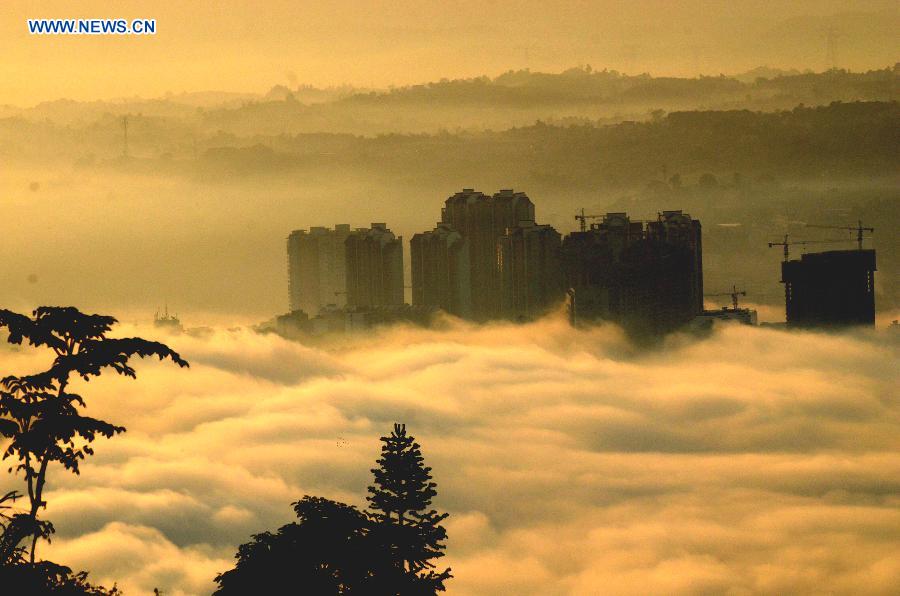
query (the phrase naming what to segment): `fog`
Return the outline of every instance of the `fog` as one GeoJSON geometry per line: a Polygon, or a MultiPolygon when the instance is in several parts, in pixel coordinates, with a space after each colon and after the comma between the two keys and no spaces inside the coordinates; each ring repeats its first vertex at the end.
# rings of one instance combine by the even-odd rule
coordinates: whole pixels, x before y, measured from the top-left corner
{"type": "MultiPolygon", "coordinates": [[[[127,158],[123,156],[122,120],[103,111],[114,104],[49,106],[47,110],[0,119],[7,142],[0,145],[5,166],[0,181],[0,251],[8,257],[0,271],[0,303],[26,312],[41,304],[74,304],[134,322],[148,321],[158,307],[179,313],[187,326],[258,322],[287,310],[285,239],[292,229],[348,223],[355,228],[383,221],[406,241],[438,222],[444,198],[465,187],[492,193],[505,187],[527,192],[536,205],[537,222],[551,224],[564,235],[577,227],[574,215],[583,208],[593,214],[622,210],[637,218],[651,218],[662,209],[682,209],[703,222],[705,283],[708,294],[743,285],[751,302],[775,308],[783,303],[778,252],[766,247],[788,232],[795,239],[839,239],[834,248],[852,248],[850,234],[805,228],[805,224],[848,225],[861,220],[877,229],[866,245],[877,249],[876,300],[880,322],[891,322],[900,308],[900,252],[895,230],[900,223],[898,120],[896,73],[887,68],[874,75],[803,75],[800,94],[823,83],[834,95],[881,88],[887,101],[833,102],[828,105],[775,112],[721,111],[654,112],[641,122],[539,122],[511,129],[366,136],[324,132],[313,134],[232,134],[196,131],[195,147],[180,140],[191,127],[175,116],[147,118],[132,114],[127,158]],[[63,124],[60,109],[78,117],[63,124]]],[[[257,111],[222,107],[228,121],[252,130],[261,119],[257,111]]],[[[563,86],[560,100],[533,108],[551,115],[573,95],[568,75],[550,80],[563,86]]],[[[453,109],[437,105],[432,118],[453,122],[453,109]]],[[[687,78],[679,82],[698,93],[708,81],[687,78]]],[[[485,103],[502,112],[503,95],[489,95],[485,103]]],[[[283,108],[292,102],[275,100],[251,105],[283,108]]],[[[790,77],[777,79],[783,89],[795,89],[790,77]]],[[[576,80],[594,76],[582,70],[576,80]]]]}
{"type": "Polygon", "coordinates": [[[358,227],[392,214],[367,204],[366,186],[357,180],[310,187],[267,184],[202,185],[156,176],[96,174],[71,170],[48,178],[46,171],[22,171],[4,180],[14,189],[1,209],[11,224],[0,240],[6,258],[2,274],[4,305],[30,311],[34,304],[79,304],[88,309],[114,312],[127,320],[151,320],[155,310],[168,304],[173,312],[185,314],[185,324],[257,322],[287,309],[285,238],[292,229],[350,219],[358,227]],[[361,212],[348,219],[346,210],[355,205],[361,212]],[[31,180],[39,181],[39,190],[29,190],[31,180]]]}
{"type": "MultiPolygon", "coordinates": [[[[231,568],[235,548],[253,534],[291,521],[290,503],[309,493],[361,505],[381,436],[400,420],[417,437],[438,484],[437,509],[449,511],[447,561],[456,576],[448,585],[450,594],[757,593],[889,594],[900,581],[898,496],[898,336],[887,331],[834,335],[727,326],[704,341],[675,336],[657,351],[637,352],[615,328],[572,331],[561,314],[529,325],[474,327],[448,319],[439,330],[396,328],[315,348],[243,331],[216,331],[211,337],[163,336],[151,328],[123,327],[120,332],[164,339],[192,363],[189,370],[153,362],[139,363],[137,381],[108,377],[72,388],[88,400],[87,414],[125,425],[128,433],[96,444],[96,454],[77,477],[53,469],[46,513],[59,532],[41,553],[136,595],[158,587],[169,595],[209,593],[215,573],[231,568]]],[[[4,371],[39,370],[47,354],[5,349],[0,355],[4,371]]],[[[5,478],[0,489],[13,488],[13,478],[5,478]]]]}

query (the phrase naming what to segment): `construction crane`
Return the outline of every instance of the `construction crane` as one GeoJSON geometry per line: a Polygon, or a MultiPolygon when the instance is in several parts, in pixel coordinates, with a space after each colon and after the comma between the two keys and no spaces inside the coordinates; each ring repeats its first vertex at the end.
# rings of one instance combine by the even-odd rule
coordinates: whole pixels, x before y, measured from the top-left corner
{"type": "Polygon", "coordinates": [[[815,240],[801,240],[789,241],[789,235],[785,234],[782,242],[769,242],[767,247],[771,248],[775,246],[783,246],[783,256],[786,263],[789,259],[789,247],[793,245],[802,245],[813,244],[830,243],[845,242],[848,240],[837,239],[815,240]]]}
{"type": "Polygon", "coordinates": [[[732,301],[733,308],[736,312],[738,310],[739,304],[738,296],[746,296],[747,292],[743,290],[738,291],[734,284],[731,292],[708,294],[704,295],[708,297],[726,296],[730,296],[732,301]]]}
{"type": "Polygon", "coordinates": [[[860,219],[858,221],[858,226],[854,227],[850,226],[837,226],[825,225],[807,224],[806,227],[816,228],[831,229],[846,230],[851,232],[856,231],[857,233],[856,239],[858,244],[858,249],[862,251],[864,236],[864,232],[874,233],[874,227],[864,227],[860,219]]]}
{"type": "Polygon", "coordinates": [[[586,219],[596,219],[604,217],[603,215],[586,215],[584,210],[582,207],[580,214],[575,214],[575,219],[580,221],[580,232],[587,232],[587,226],[586,219]]]}

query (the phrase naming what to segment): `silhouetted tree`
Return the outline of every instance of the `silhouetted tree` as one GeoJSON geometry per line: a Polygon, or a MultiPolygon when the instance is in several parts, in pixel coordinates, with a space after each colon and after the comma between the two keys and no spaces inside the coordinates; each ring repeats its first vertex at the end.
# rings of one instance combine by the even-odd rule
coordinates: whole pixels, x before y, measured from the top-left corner
{"type": "Polygon", "coordinates": [[[383,545],[391,552],[396,564],[402,567],[415,581],[417,593],[432,593],[444,590],[443,582],[451,577],[449,568],[439,572],[434,571],[435,565],[431,561],[444,555],[446,531],[439,523],[449,516],[429,508],[436,493],[436,483],[432,482],[431,468],[426,466],[419,445],[412,436],[407,434],[405,425],[395,424],[392,434],[382,438],[381,458],[376,461],[379,467],[372,469],[376,483],[367,489],[371,496],[367,497],[375,519],[380,523],[376,532],[383,545]]]}
{"type": "Polygon", "coordinates": [[[398,578],[389,556],[370,537],[373,523],[369,516],[352,506],[318,497],[305,496],[293,505],[299,521],[281,527],[276,533],[265,532],[254,536],[252,541],[239,547],[236,568],[218,575],[215,580],[221,587],[214,593],[218,596],[240,595],[254,593],[282,593],[286,591],[313,594],[388,594],[393,592],[377,590],[377,586],[396,585],[398,578]]]}
{"type": "Polygon", "coordinates": [[[115,586],[110,589],[88,583],[87,578],[87,572],[74,573],[70,568],[47,561],[41,561],[33,564],[24,563],[9,565],[0,565],[0,594],[4,594],[28,596],[121,596],[122,593],[115,586]]]}
{"type": "Polygon", "coordinates": [[[18,545],[25,539],[31,537],[30,558],[32,571],[49,570],[47,580],[58,584],[64,576],[85,584],[82,575],[69,576],[72,570],[46,562],[34,566],[36,545],[38,538],[48,539],[54,530],[50,523],[39,519],[39,511],[46,506],[44,495],[49,465],[55,462],[78,475],[80,461],[93,454],[91,443],[99,436],[109,437],[125,431],[123,427],[82,415],[79,410],[86,405],[80,396],[66,391],[73,375],[88,381],[108,368],[121,375],[136,378],[135,370],[128,364],[131,357],[157,356],[160,360],[169,358],[182,367],[189,366],[178,354],[163,344],[138,338],[111,338],[106,335],[117,321],[113,317],[85,314],[72,307],[39,307],[31,317],[0,309],[0,327],[8,330],[7,342],[49,348],[55,356],[49,369],[40,373],[22,376],[6,376],[0,383],[0,434],[10,440],[2,458],[16,457],[20,464],[14,470],[23,472],[29,506],[26,512],[7,516],[0,539],[0,564],[21,567],[24,549],[18,545]]]}
{"type": "Polygon", "coordinates": [[[431,482],[430,469],[424,466],[419,447],[406,433],[404,425],[395,425],[394,434],[382,439],[385,443],[376,476],[376,487],[370,488],[373,513],[361,511],[352,506],[322,498],[307,496],[293,504],[299,521],[281,527],[277,532],[254,535],[252,541],[239,547],[236,568],[218,575],[215,580],[219,585],[216,596],[228,596],[255,593],[295,593],[323,595],[361,594],[366,595],[425,596],[444,590],[443,582],[451,577],[449,569],[437,574],[429,560],[441,556],[446,533],[438,523],[446,517],[428,509],[435,492],[435,484],[431,482]]]}

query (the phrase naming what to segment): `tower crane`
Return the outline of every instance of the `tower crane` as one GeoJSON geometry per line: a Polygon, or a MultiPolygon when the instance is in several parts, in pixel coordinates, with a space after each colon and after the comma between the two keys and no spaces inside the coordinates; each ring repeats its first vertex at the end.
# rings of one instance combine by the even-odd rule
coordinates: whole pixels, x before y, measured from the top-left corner
{"type": "Polygon", "coordinates": [[[733,308],[736,312],[738,310],[739,304],[738,296],[746,296],[747,292],[744,290],[738,290],[734,284],[731,292],[708,294],[704,295],[708,297],[726,296],[730,296],[732,301],[733,308]]]}
{"type": "Polygon", "coordinates": [[[862,251],[864,236],[864,232],[874,233],[874,227],[864,227],[861,220],[858,220],[858,224],[856,227],[848,226],[819,225],[813,224],[807,224],[806,227],[816,228],[831,229],[845,230],[853,232],[853,231],[857,232],[856,240],[858,245],[858,249],[862,251]]]}
{"type": "Polygon", "coordinates": [[[586,215],[584,210],[582,207],[580,214],[575,214],[575,219],[580,221],[580,232],[587,232],[587,226],[586,219],[596,219],[604,217],[603,215],[586,215]]]}
{"type": "Polygon", "coordinates": [[[846,242],[847,240],[836,239],[816,240],[801,240],[789,241],[789,235],[785,234],[782,242],[769,242],[767,247],[771,248],[775,246],[783,246],[783,256],[786,263],[789,259],[789,247],[795,245],[819,244],[824,243],[831,243],[846,242]]]}

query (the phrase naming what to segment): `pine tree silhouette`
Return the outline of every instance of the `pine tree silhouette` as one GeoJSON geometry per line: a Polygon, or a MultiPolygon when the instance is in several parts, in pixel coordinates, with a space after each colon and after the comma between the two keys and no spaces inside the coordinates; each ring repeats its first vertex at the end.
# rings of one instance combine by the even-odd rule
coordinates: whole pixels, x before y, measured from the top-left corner
{"type": "Polygon", "coordinates": [[[378,523],[375,530],[383,547],[391,553],[396,565],[403,568],[410,583],[409,589],[400,593],[432,593],[444,590],[443,582],[452,577],[449,567],[438,573],[432,560],[444,556],[446,530],[439,523],[449,516],[430,508],[437,486],[432,480],[431,468],[426,466],[419,445],[402,424],[395,424],[391,435],[380,439],[383,443],[378,466],[372,470],[376,483],[368,488],[370,508],[374,518],[378,523]]]}

